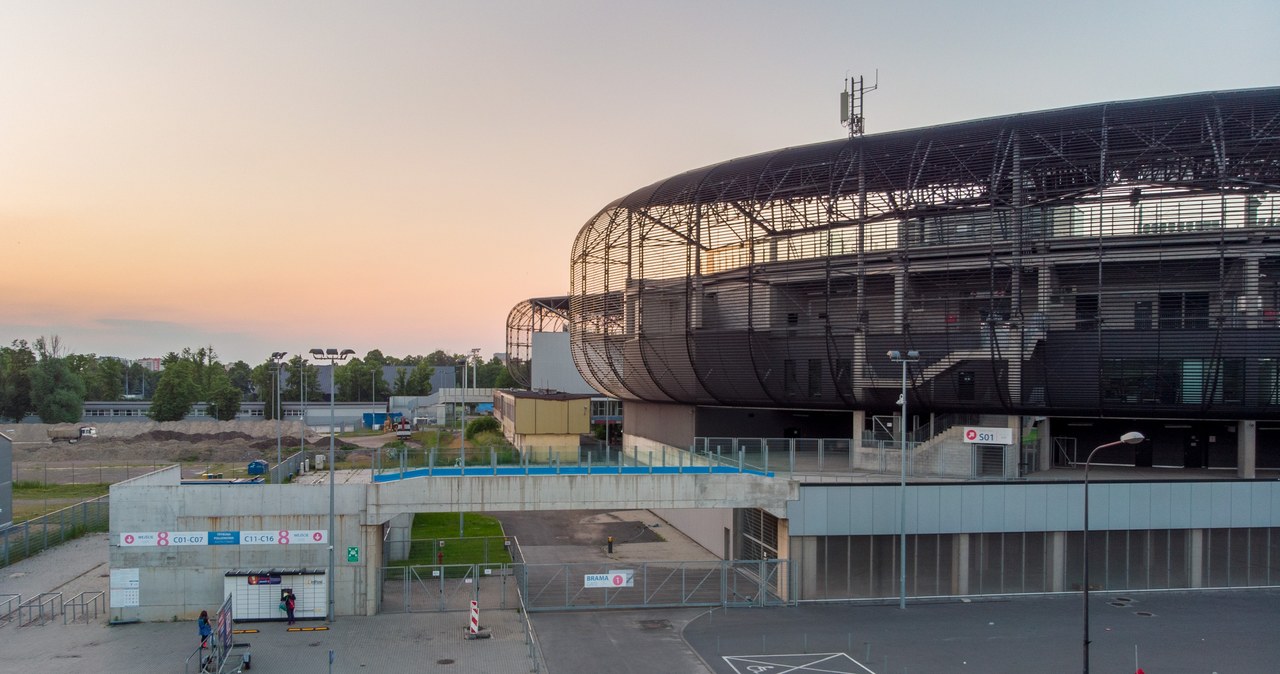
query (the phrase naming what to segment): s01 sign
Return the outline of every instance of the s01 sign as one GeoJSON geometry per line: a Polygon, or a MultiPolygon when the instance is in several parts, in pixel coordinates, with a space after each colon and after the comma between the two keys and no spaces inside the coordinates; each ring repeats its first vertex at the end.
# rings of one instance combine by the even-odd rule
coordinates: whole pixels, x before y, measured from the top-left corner
{"type": "Polygon", "coordinates": [[[976,444],[991,444],[1008,445],[1013,444],[1013,429],[1009,428],[989,427],[963,427],[963,438],[965,443],[976,444]]]}

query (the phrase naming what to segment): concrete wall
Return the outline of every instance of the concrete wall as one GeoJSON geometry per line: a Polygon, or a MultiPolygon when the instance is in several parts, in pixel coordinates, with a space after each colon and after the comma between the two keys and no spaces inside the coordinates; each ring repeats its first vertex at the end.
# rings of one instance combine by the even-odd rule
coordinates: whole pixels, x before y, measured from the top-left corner
{"type": "MultiPolygon", "coordinates": [[[[329,488],[321,485],[178,485],[176,469],[110,487],[110,563],[111,569],[138,568],[140,607],[111,607],[112,620],[147,620],[192,619],[202,610],[212,610],[221,604],[224,572],[235,569],[328,568],[328,546],[323,544],[257,545],[204,545],[131,547],[122,545],[122,535],[132,532],[171,532],[327,530],[329,488]]],[[[362,516],[366,497],[364,485],[335,485],[335,545],[342,554],[336,561],[335,599],[337,616],[365,612],[367,595],[364,585],[366,560],[370,565],[381,563],[382,527],[363,527],[362,516]],[[362,565],[347,565],[345,553],[348,546],[360,547],[362,565]]]]}
{"type": "Polygon", "coordinates": [[[598,509],[607,510],[669,508],[716,508],[759,507],[779,515],[785,513],[787,500],[795,498],[795,484],[784,480],[737,473],[733,474],[577,475],[458,477],[433,476],[371,485],[364,524],[378,525],[403,512],[505,511],[598,509]],[[423,480],[430,480],[429,496],[423,480]]]}
{"type": "MultiPolygon", "coordinates": [[[[1094,482],[1090,484],[1090,530],[1114,530],[1271,527],[1280,526],[1280,481],[1222,481],[1204,482],[1094,482]]],[[[1083,528],[1083,485],[1079,483],[1011,483],[1007,484],[968,484],[912,485],[907,488],[907,534],[1048,531],[1077,531],[1083,528]]],[[[787,506],[791,535],[800,536],[898,534],[898,485],[818,485],[799,487],[799,498],[787,506]]]]}
{"type": "MultiPolygon", "coordinates": [[[[726,559],[725,540],[725,530],[730,531],[730,543],[734,534],[734,510],[727,508],[715,509],[651,509],[654,513],[704,548],[721,559],[726,559]]],[[[731,548],[728,553],[731,557],[733,553],[731,548]]]]}
{"type": "Polygon", "coordinates": [[[693,446],[695,434],[695,408],[689,405],[667,404],[626,401],[623,425],[624,445],[631,446],[647,442],[651,446],[659,446],[663,444],[673,447],[687,449],[693,446]]]}

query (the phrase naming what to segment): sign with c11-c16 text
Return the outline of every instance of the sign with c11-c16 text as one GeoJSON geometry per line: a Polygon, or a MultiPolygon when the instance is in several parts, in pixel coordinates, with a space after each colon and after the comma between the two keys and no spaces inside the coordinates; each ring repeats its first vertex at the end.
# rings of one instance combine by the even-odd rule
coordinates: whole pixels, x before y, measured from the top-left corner
{"type": "Polygon", "coordinates": [[[976,444],[985,444],[1008,445],[1013,444],[1013,429],[1005,427],[963,427],[963,438],[965,443],[976,444]]]}
{"type": "Polygon", "coordinates": [[[188,532],[165,531],[153,532],[127,532],[120,534],[119,545],[123,547],[152,547],[222,545],[282,545],[327,544],[327,530],[273,530],[271,531],[234,531],[188,532]]]}

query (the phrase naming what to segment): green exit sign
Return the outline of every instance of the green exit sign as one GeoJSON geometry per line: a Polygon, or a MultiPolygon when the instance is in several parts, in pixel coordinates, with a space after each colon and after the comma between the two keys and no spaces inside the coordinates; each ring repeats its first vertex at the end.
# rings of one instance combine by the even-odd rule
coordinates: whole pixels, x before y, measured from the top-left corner
{"type": "Polygon", "coordinates": [[[347,549],[347,563],[357,563],[360,561],[359,548],[355,546],[349,546],[347,549]]]}

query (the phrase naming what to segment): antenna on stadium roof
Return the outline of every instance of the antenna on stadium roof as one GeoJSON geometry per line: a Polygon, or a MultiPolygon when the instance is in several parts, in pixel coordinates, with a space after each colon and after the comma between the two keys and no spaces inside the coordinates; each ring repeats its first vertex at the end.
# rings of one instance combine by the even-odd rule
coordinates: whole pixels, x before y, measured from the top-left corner
{"type": "Polygon", "coordinates": [[[878,89],[878,68],[875,73],[875,81],[871,87],[865,87],[864,77],[846,78],[845,83],[845,91],[841,93],[841,123],[849,128],[850,138],[860,136],[865,132],[865,118],[863,114],[863,106],[865,94],[878,89]]]}

